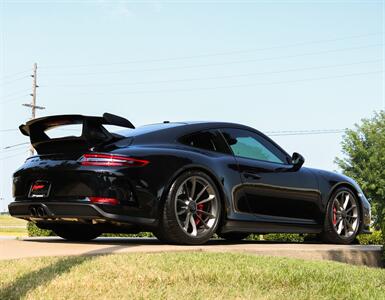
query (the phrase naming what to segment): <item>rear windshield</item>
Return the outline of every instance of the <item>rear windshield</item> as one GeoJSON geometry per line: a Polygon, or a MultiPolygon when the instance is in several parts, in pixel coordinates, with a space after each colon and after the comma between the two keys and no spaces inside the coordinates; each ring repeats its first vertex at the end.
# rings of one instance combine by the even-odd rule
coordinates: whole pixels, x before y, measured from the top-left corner
{"type": "Polygon", "coordinates": [[[161,130],[178,126],[185,125],[184,123],[162,123],[158,124],[153,124],[141,126],[137,128],[133,129],[128,129],[116,131],[115,133],[126,137],[132,137],[161,130]]]}

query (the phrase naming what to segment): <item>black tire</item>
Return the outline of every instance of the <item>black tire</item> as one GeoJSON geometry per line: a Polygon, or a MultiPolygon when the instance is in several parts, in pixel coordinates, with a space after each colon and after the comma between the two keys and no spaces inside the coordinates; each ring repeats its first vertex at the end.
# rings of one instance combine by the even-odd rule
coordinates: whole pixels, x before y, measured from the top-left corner
{"type": "Polygon", "coordinates": [[[327,243],[338,244],[350,244],[355,241],[358,233],[360,229],[362,220],[361,211],[359,201],[355,195],[350,189],[343,187],[336,189],[331,196],[329,200],[325,217],[323,230],[320,236],[323,242],[327,243]],[[351,231],[351,235],[347,236],[343,234],[339,234],[336,228],[337,226],[337,221],[333,218],[336,218],[336,213],[334,212],[333,201],[340,193],[344,193],[349,194],[349,198],[351,196],[356,204],[356,209],[357,221],[355,229],[351,231]]]}
{"type": "MultiPolygon", "coordinates": [[[[221,205],[220,194],[214,182],[206,173],[199,171],[189,171],[182,174],[174,181],[169,190],[160,215],[159,224],[159,228],[153,233],[160,241],[173,244],[187,244],[194,245],[206,243],[213,235],[217,230],[221,215],[221,205]],[[205,204],[210,210],[211,217],[204,217],[204,215],[200,214],[201,226],[198,222],[195,226],[196,237],[188,233],[188,229],[192,227],[192,222],[197,222],[196,215],[192,212],[189,204],[185,204],[187,230],[183,230],[181,222],[184,217],[183,213],[179,218],[178,212],[177,198],[184,195],[177,195],[184,187],[181,186],[187,183],[185,182],[195,177],[197,181],[202,181],[206,183],[210,186],[200,197],[205,197],[208,190],[212,193],[207,198],[214,197],[205,204]],[[204,223],[208,227],[209,222],[210,223],[210,228],[202,227],[204,223]],[[192,220],[191,224],[188,215],[190,212],[192,220]],[[212,212],[215,206],[215,216],[212,212]],[[203,218],[208,218],[205,223],[203,218]]],[[[195,211],[200,211],[196,207],[202,200],[198,201],[195,201],[195,211]]],[[[194,202],[187,199],[186,202],[194,202]]],[[[190,193],[188,191],[183,193],[190,193]]]]}
{"type": "Polygon", "coordinates": [[[93,240],[101,235],[101,233],[90,226],[89,225],[75,224],[59,224],[61,225],[56,225],[52,230],[54,233],[60,237],[69,241],[81,241],[81,242],[93,240]]]}
{"type": "Polygon", "coordinates": [[[171,239],[170,241],[169,239],[165,233],[160,228],[156,230],[155,230],[152,232],[155,237],[162,243],[169,244],[167,243],[172,243],[171,239]]]}
{"type": "Polygon", "coordinates": [[[237,242],[242,240],[246,238],[250,235],[250,233],[238,232],[230,232],[228,233],[219,233],[218,236],[228,241],[233,242],[237,242]]]}

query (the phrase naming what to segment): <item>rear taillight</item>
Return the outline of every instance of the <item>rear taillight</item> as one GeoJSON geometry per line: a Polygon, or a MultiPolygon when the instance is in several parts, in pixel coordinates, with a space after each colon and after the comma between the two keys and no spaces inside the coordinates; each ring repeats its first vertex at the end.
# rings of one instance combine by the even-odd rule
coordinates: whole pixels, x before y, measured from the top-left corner
{"type": "Polygon", "coordinates": [[[91,202],[97,204],[105,204],[114,205],[118,205],[120,204],[119,200],[115,199],[116,198],[99,197],[88,197],[91,202]]]}
{"type": "Polygon", "coordinates": [[[98,154],[84,154],[79,160],[80,164],[86,166],[100,166],[123,167],[137,167],[146,166],[150,161],[138,159],[125,156],[108,154],[98,154]]]}

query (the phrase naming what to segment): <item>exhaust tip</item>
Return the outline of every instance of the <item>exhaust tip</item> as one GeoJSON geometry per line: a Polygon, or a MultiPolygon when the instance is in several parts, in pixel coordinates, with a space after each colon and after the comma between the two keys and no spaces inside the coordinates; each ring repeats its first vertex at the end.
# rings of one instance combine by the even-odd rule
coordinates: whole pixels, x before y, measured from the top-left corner
{"type": "Polygon", "coordinates": [[[43,207],[39,207],[35,210],[37,211],[37,215],[40,217],[44,217],[46,214],[46,213],[43,207]]]}
{"type": "Polygon", "coordinates": [[[33,207],[32,207],[28,210],[30,211],[30,215],[33,217],[37,216],[37,212],[35,208],[33,207]]]}
{"type": "Polygon", "coordinates": [[[41,217],[39,218],[47,217],[47,213],[44,207],[42,206],[33,206],[29,208],[29,212],[31,217],[41,217]]]}

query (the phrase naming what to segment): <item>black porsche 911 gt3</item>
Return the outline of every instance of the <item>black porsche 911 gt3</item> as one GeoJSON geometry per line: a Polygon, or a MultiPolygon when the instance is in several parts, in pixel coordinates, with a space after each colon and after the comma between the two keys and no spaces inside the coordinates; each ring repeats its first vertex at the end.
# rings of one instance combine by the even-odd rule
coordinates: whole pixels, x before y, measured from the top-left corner
{"type": "Polygon", "coordinates": [[[290,156],[278,145],[259,131],[243,125],[217,122],[167,122],[135,128],[127,119],[106,113],[101,117],[74,115],[50,116],[32,120],[20,126],[21,132],[28,137],[38,154],[29,158],[14,174],[13,183],[14,202],[9,205],[9,211],[12,216],[33,221],[38,227],[52,230],[59,236],[69,240],[91,240],[103,233],[134,233],[142,231],[151,231],[163,242],[189,244],[204,244],[216,233],[223,238],[234,241],[243,239],[251,233],[310,233],[319,234],[325,242],[347,244],[352,242],[357,234],[369,232],[370,216],[370,205],[359,187],[351,178],[335,173],[302,167],[304,159],[298,152],[290,156]],[[51,137],[51,129],[75,124],[81,127],[80,136],[51,137]],[[106,124],[125,128],[115,132],[108,131],[106,124]]]}

